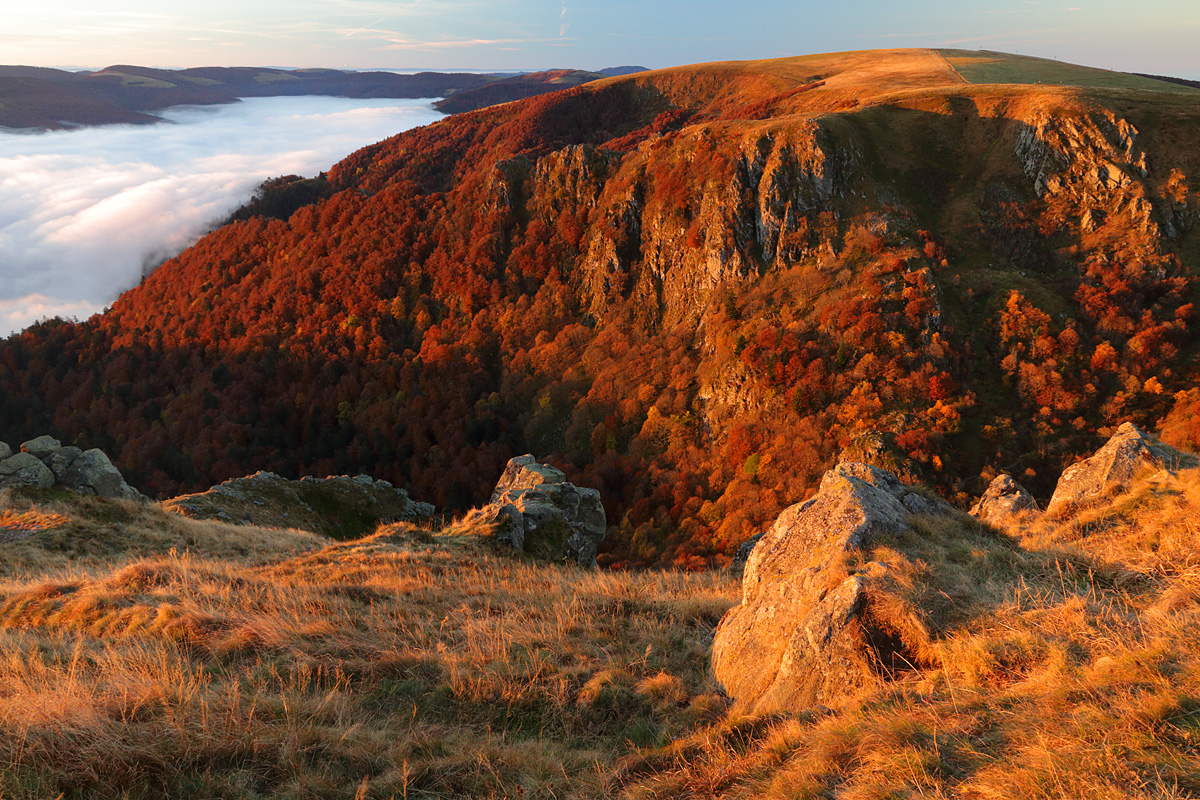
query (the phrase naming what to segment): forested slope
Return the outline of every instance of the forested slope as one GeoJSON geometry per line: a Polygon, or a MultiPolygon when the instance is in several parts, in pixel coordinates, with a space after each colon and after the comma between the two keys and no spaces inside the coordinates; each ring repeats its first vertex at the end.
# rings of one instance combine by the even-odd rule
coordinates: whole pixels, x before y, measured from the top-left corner
{"type": "MultiPolygon", "coordinates": [[[[1183,86],[1088,79],[1085,86],[996,83],[974,83],[961,53],[878,51],[678,68],[598,81],[559,93],[455,116],[363,149],[329,170],[331,195],[283,220],[254,217],[217,230],[120,298],[108,313],[81,324],[47,322],[0,344],[0,411],[13,439],[46,430],[108,451],[134,485],[149,493],[179,493],[261,468],[287,475],[369,471],[451,511],[482,502],[509,456],[529,451],[562,465],[574,482],[602,489],[611,526],[606,562],[718,563],[813,486],[840,447],[848,444],[962,502],[1002,468],[1045,495],[1062,467],[1124,419],[1162,430],[1168,440],[1195,447],[1196,208],[1198,94],[1183,86]]],[[[1030,68],[994,53],[987,80],[1030,68]]]]}

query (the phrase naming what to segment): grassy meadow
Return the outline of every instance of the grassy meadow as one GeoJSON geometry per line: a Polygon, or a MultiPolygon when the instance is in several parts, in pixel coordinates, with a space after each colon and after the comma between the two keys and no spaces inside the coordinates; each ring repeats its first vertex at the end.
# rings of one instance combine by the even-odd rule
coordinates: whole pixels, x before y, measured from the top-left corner
{"type": "Polygon", "coordinates": [[[920,661],[840,708],[758,717],[735,716],[707,669],[713,627],[739,596],[738,580],[724,572],[602,572],[536,562],[497,551],[488,532],[457,523],[440,529],[393,523],[357,540],[337,542],[300,531],[189,520],[152,506],[28,492],[0,494],[4,578],[0,578],[0,798],[594,798],[1059,798],[1182,798],[1200,795],[1200,470],[1139,482],[1132,492],[1062,524],[1029,519],[1002,532],[969,522],[925,519],[911,533],[878,543],[861,558],[888,562],[899,605],[922,613],[920,661]]]}

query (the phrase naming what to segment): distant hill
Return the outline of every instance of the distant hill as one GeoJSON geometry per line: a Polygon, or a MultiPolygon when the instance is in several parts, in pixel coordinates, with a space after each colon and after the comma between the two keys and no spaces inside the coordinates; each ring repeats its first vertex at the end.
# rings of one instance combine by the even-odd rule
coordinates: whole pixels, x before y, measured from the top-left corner
{"type": "Polygon", "coordinates": [[[620,66],[616,67],[610,67],[597,70],[599,74],[609,77],[615,77],[622,76],[649,71],[648,68],[640,66],[620,66]]]}
{"type": "Polygon", "coordinates": [[[121,123],[142,124],[159,121],[157,117],[114,103],[111,97],[101,88],[80,84],[76,85],[71,78],[6,75],[0,72],[0,126],[21,129],[54,129],[69,125],[97,125],[121,123]]]}
{"type": "Polygon", "coordinates": [[[461,91],[434,104],[435,108],[445,113],[458,113],[522,99],[582,84],[605,77],[603,73],[578,70],[559,69],[520,75],[491,83],[477,88],[461,91]]]}
{"type": "Polygon", "coordinates": [[[1173,77],[1136,73],[1141,77],[1167,82],[1190,87],[1200,89],[1200,81],[1173,77]]]}
{"type": "Polygon", "coordinates": [[[154,113],[175,105],[232,103],[246,97],[317,95],[359,98],[422,98],[445,97],[500,82],[513,84],[491,95],[476,95],[471,102],[473,108],[575,85],[585,79],[575,74],[593,79],[601,75],[568,70],[510,78],[485,74],[423,72],[408,76],[386,72],[352,72],[328,69],[280,69],[237,67],[215,67],[171,70],[116,64],[95,72],[75,72],[37,67],[0,66],[0,127],[53,129],[67,126],[121,123],[150,123],[158,121],[154,113]]]}

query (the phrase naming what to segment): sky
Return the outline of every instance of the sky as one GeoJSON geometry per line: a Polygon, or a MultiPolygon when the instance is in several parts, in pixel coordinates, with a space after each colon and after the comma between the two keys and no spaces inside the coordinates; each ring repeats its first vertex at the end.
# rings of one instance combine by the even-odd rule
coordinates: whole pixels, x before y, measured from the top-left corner
{"type": "Polygon", "coordinates": [[[441,117],[426,100],[355,100],[321,97],[249,99],[237,104],[173,109],[161,114],[172,123],[143,126],[119,125],[35,134],[0,133],[0,338],[44,317],[60,316],[84,319],[111,303],[120,292],[136,284],[146,269],[179,251],[244,202],[263,179],[286,174],[315,175],[359,147],[441,117]]]}
{"type": "Polygon", "coordinates": [[[591,69],[630,64],[654,68],[716,60],[749,59],[884,47],[937,47],[982,48],[1047,57],[1105,68],[1200,78],[1200,59],[1194,44],[1200,37],[1200,3],[1195,0],[986,0],[763,0],[744,4],[721,0],[209,0],[199,3],[177,0],[46,0],[34,4],[3,0],[3,63],[97,68],[117,63],[167,67],[215,65],[412,69],[531,69],[567,67],[591,69]]]}

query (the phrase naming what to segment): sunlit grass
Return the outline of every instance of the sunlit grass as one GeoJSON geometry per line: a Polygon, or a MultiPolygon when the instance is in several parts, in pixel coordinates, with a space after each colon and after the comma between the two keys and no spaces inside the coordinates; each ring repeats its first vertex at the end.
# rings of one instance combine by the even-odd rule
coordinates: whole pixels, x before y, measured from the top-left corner
{"type": "Polygon", "coordinates": [[[706,669],[705,638],[736,595],[735,581],[720,574],[604,573],[497,556],[488,537],[454,526],[441,533],[395,524],[363,539],[313,548],[305,554],[257,563],[251,558],[207,556],[201,548],[135,560],[85,577],[32,578],[0,588],[0,756],[0,796],[345,797],[591,797],[602,793],[616,759],[641,747],[656,747],[721,716],[726,706],[706,669]]]}
{"type": "MultiPolygon", "coordinates": [[[[334,543],[297,533],[203,522],[190,549],[90,556],[83,570],[52,558],[0,588],[0,797],[593,797],[678,798],[1088,797],[1183,798],[1200,792],[1200,549],[1196,542],[1200,471],[1149,480],[1068,522],[1023,521],[1005,532],[936,517],[919,519],[913,532],[882,541],[862,557],[889,563],[891,607],[872,610],[904,622],[920,663],[834,709],[800,709],[760,718],[734,715],[708,671],[708,642],[719,618],[739,597],[738,583],[725,573],[591,571],[504,555],[484,531],[460,523],[439,531],[405,524],[388,525],[361,539],[334,543]],[[230,548],[239,534],[259,544],[241,553],[230,548]],[[273,557],[261,547],[272,534],[281,548],[273,557]]],[[[145,549],[155,526],[202,524],[135,505],[56,500],[52,511],[9,494],[4,514],[59,514],[81,530],[116,515],[145,549]]],[[[50,547],[52,531],[1,546],[50,547]]]]}

